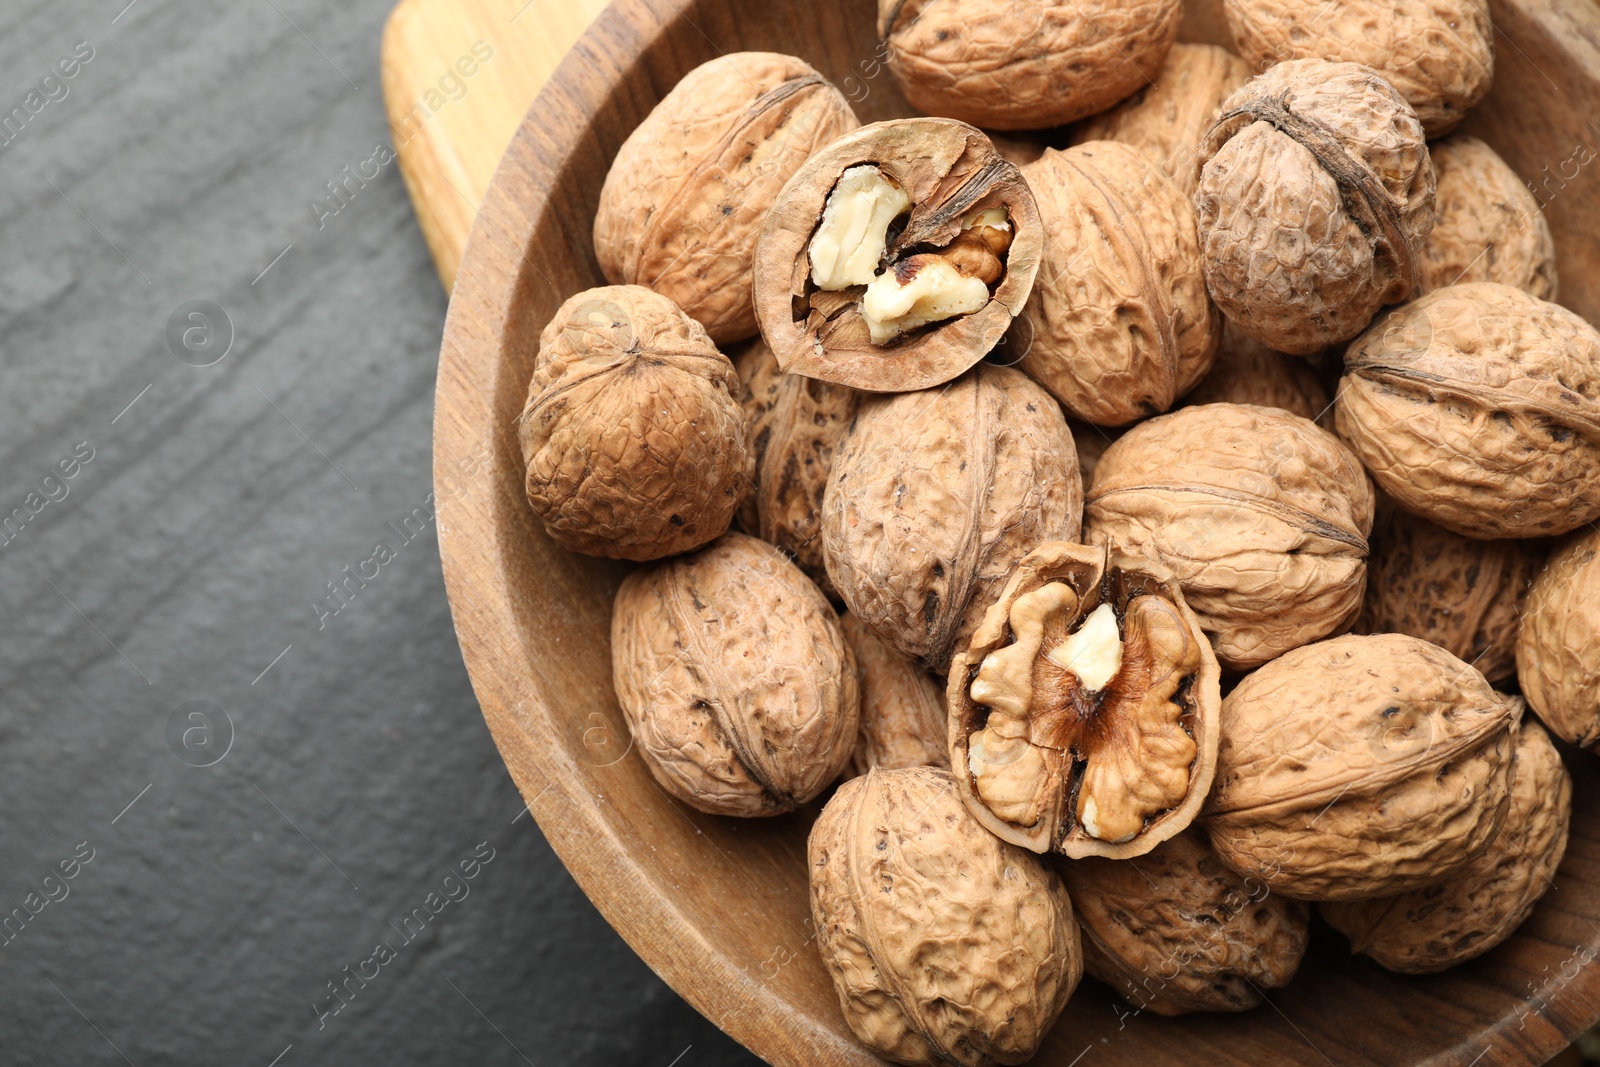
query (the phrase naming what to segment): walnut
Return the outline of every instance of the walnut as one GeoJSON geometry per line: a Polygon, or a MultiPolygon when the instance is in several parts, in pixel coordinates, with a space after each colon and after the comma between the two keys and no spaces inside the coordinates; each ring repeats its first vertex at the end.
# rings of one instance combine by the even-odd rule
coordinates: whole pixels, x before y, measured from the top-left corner
{"type": "Polygon", "coordinates": [[[933,1067],[1020,1064],[1031,1058],[1082,977],[1079,933],[1066,889],[1040,859],[992,836],[966,813],[949,772],[931,768],[875,769],[841,786],[811,829],[808,845],[811,908],[819,947],[850,1029],[874,1052],[896,1063],[933,1067]]]}
{"type": "Polygon", "coordinates": [[[1022,170],[1035,193],[1047,237],[1038,280],[1012,335],[1021,355],[1017,365],[1051,392],[1074,416],[1099,425],[1122,425],[1165,410],[1209,370],[1220,336],[1221,318],[1207,296],[1190,204],[1149,158],[1133,147],[1103,140],[1048,153],[1022,170]]]}
{"type": "Polygon", "coordinates": [[[922,766],[948,768],[946,714],[943,690],[919,667],[896,652],[853,615],[846,614],[841,620],[857,664],[861,707],[859,733],[851,765],[854,774],[864,774],[874,766],[888,770],[922,766]]]}
{"type": "Polygon", "coordinates": [[[1493,78],[1494,34],[1488,0],[1340,0],[1336,3],[1312,4],[1287,0],[1224,0],[1223,6],[1236,48],[1258,71],[1286,59],[1315,58],[1363,64],[1382,74],[1410,104],[1431,139],[1454,128],[1488,91],[1493,78]]]}
{"type": "Polygon", "coordinates": [[[1481,539],[1562,534],[1600,517],[1600,334],[1576,313],[1505,285],[1484,282],[1456,285],[1435,291],[1386,315],[1348,348],[1335,411],[1339,433],[1357,453],[1380,487],[1404,508],[1460,534],[1481,539]]]}
{"type": "Polygon", "coordinates": [[[859,699],[855,663],[838,618],[824,596],[779,549],[754,538],[732,532],[706,549],[633,572],[622,581],[615,600],[611,631],[614,687],[637,745],[654,777],[668,793],[706,813],[742,816],[769,816],[791,811],[819,795],[848,764],[857,733],[859,699]]]}
{"type": "Polygon", "coordinates": [[[1538,199],[1496,152],[1477,138],[1458,133],[1431,145],[1430,154],[1437,177],[1436,222],[1421,251],[1421,294],[1460,282],[1494,281],[1520,288],[1543,300],[1556,300],[1557,287],[1554,240],[1538,199]]]}
{"type": "Polygon", "coordinates": [[[1084,0],[1016,3],[999,0],[953,3],[930,0],[878,0],[878,33],[887,43],[888,64],[906,98],[919,110],[1001,130],[1037,129],[1071,122],[1103,110],[1132,93],[1155,75],[1177,35],[1182,18],[1181,0],[1084,0]]]}
{"type": "Polygon", "coordinates": [[[610,282],[645,285],[676,301],[720,346],[750,337],[758,331],[750,293],[756,237],[779,190],[814,150],[860,125],[843,95],[801,59],[772,53],[750,52],[720,56],[688,73],[623,143],[604,182],[594,223],[594,252],[610,282]]]}
{"type": "Polygon", "coordinates": [[[1332,405],[1328,392],[1317,372],[1304,358],[1276,352],[1249,337],[1230,321],[1222,330],[1222,342],[1210,372],[1191,390],[1183,396],[1180,406],[1216,403],[1231,403],[1280,408],[1323,425],[1325,420],[1331,424],[1332,405]]]}
{"type": "Polygon", "coordinates": [[[1102,457],[1086,496],[1085,540],[1147,555],[1170,565],[1224,666],[1239,670],[1251,669],[1293,648],[1340,631],[1354,619],[1361,605],[1374,503],[1372,490],[1355,456],[1338,439],[1303,418],[1278,409],[1232,404],[1195,405],[1137,425],[1121,437],[1102,457]]]}
{"type": "Polygon", "coordinates": [[[1091,857],[1059,865],[1079,922],[1087,973],[1105,983],[1136,1008],[1168,1017],[1194,1011],[1245,1011],[1262,1003],[1261,989],[1283,988],[1293,978],[1308,945],[1309,905],[1269,894],[1264,884],[1238,876],[1221,863],[1200,835],[1189,831],[1159,845],[1145,857],[1124,861],[1091,857]]]}
{"type": "Polygon", "coordinates": [[[1356,336],[1382,305],[1405,299],[1418,286],[1420,248],[1433,223],[1435,180],[1420,123],[1396,90],[1371,70],[1352,64],[1309,59],[1279,63],[1231,96],[1199,145],[1201,175],[1195,197],[1205,278],[1212,298],[1246,333],[1276,350],[1301,355],[1356,336]]]}
{"type": "Polygon", "coordinates": [[[1320,904],[1319,910],[1327,922],[1350,938],[1352,951],[1368,955],[1386,968],[1408,974],[1432,974],[1485,953],[1514,933],[1548,889],[1566,848],[1571,810],[1572,781],[1546,731],[1536,722],[1525,720],[1517,733],[1509,808],[1500,834],[1462,869],[1434,885],[1385,898],[1320,904]]]}
{"type": "Polygon", "coordinates": [[[1513,676],[1515,647],[1522,605],[1547,553],[1542,543],[1516,540],[1485,541],[1466,538],[1402,511],[1381,498],[1371,539],[1366,598],[1355,630],[1365,633],[1404,633],[1432,642],[1475,666],[1491,682],[1503,682],[1513,676]]]}
{"type": "Polygon", "coordinates": [[[762,332],[784,370],[870,391],[897,392],[939,385],[968,369],[994,347],[1024,305],[1037,272],[1043,241],[1034,197],[1016,166],[1001,158],[982,132],[958,121],[923,118],[877,123],[840,138],[811,157],[781,190],[757,243],[754,302],[762,332]]]}
{"type": "Polygon", "coordinates": [[[1069,856],[1137,857],[1183,830],[1199,811],[1213,776],[1219,705],[1219,668],[1197,620],[1167,568],[1143,558],[1066,542],[1042,545],[1019,562],[1001,595],[952,667],[948,689],[950,764],[964,799],[979,821],[1003,839],[1041,853],[1053,850],[1069,856]]]}
{"type": "Polygon", "coordinates": [[[666,298],[639,286],[611,286],[584,291],[565,302],[543,331],[527,402],[517,424],[526,469],[526,495],[549,535],[562,546],[586,554],[647,561],[694,549],[724,533],[754,473],[739,402],[739,380],[731,363],[715,348],[702,327],[666,298]]]}
{"type": "Polygon", "coordinates": [[[1146,153],[1187,197],[1193,198],[1199,180],[1196,145],[1218,114],[1224,101],[1250,79],[1252,71],[1243,60],[1216,45],[1179,43],[1173,46],[1156,77],[1121,103],[1078,124],[1073,130],[1074,143],[1106,140],[1126,143],[1146,153]]]}
{"type": "Polygon", "coordinates": [[[1217,774],[1204,821],[1217,854],[1234,870],[1292,898],[1327,901],[1394,895],[1434,883],[1461,869],[1496,837],[1508,807],[1514,736],[1523,701],[1495,692],[1478,671],[1434,645],[1406,635],[1342,636],[1293,650],[1244,678],[1223,703],[1217,774]]]}
{"type": "Polygon", "coordinates": [[[866,398],[847,437],[838,449],[823,502],[822,535],[828,576],[851,611],[901,654],[943,675],[955,650],[964,648],[1015,562],[1041,541],[1077,539],[1081,525],[1082,489],[1072,438],[1057,404],[1021,372],[984,363],[943,389],[866,398]]]}
{"type": "Polygon", "coordinates": [[[855,416],[862,394],[853,389],[782,372],[764,341],[756,337],[734,358],[744,389],[743,406],[749,418],[751,443],[755,465],[755,487],[740,506],[739,526],[789,552],[805,572],[830,596],[835,595],[826,574],[820,537],[820,508],[835,450],[855,416]]]}
{"type": "Polygon", "coordinates": [[[1532,708],[1557,737],[1591,751],[1600,751],[1600,662],[1594,652],[1600,645],[1600,538],[1600,531],[1586,530],[1557,548],[1534,581],[1517,638],[1516,659],[1521,688],[1532,708]]]}

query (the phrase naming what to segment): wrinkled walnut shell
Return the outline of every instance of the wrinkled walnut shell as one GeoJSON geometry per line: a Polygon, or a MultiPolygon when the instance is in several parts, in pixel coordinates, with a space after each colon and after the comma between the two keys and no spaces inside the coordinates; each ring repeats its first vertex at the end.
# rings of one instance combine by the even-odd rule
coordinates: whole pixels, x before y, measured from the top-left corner
{"type": "Polygon", "coordinates": [[[543,331],[526,406],[518,421],[519,442],[526,467],[525,493],[550,536],[563,547],[586,554],[633,560],[652,560],[698,548],[724,533],[751,481],[753,468],[735,368],[712,344],[702,327],[666,298],[636,285],[590,289],[566,301],[543,331]]]}
{"type": "Polygon", "coordinates": [[[888,646],[854,615],[846,614],[841,620],[857,664],[861,708],[859,732],[851,763],[852,774],[860,775],[875,767],[891,770],[922,766],[948,768],[946,714],[943,690],[928,674],[888,646]]]}
{"type": "Polygon", "coordinates": [[[1200,834],[1190,831],[1165,842],[1135,862],[1092,857],[1059,865],[1079,922],[1087,973],[1108,985],[1137,1009],[1169,1017],[1195,1011],[1244,1011],[1263,1003],[1262,989],[1282,988],[1294,977],[1309,942],[1309,905],[1270,894],[1260,882],[1241,878],[1222,864],[1200,834]]]}
{"type": "Polygon", "coordinates": [[[1479,672],[1438,647],[1407,635],[1388,634],[1334,638],[1292,651],[1247,676],[1223,702],[1217,775],[1204,822],[1218,855],[1234,870],[1292,898],[1327,901],[1388,896],[1429,885],[1461,869],[1496,836],[1508,807],[1515,730],[1522,713],[1522,699],[1496,693],[1479,672]]]}
{"type": "Polygon", "coordinates": [[[1600,660],[1595,651],[1600,648],[1600,532],[1587,530],[1557,548],[1535,580],[1526,605],[1517,640],[1516,658],[1520,684],[1529,704],[1552,733],[1566,741],[1592,751],[1600,751],[1600,660]]]}
{"type": "Polygon", "coordinates": [[[754,538],[732,532],[705,550],[635,571],[623,580],[615,601],[611,632],[614,686],[637,746],[654,777],[668,793],[704,812],[736,816],[770,816],[788,812],[818,796],[848,764],[857,734],[859,698],[854,660],[836,615],[824,596],[779,549],[754,538]]]}
{"type": "MultiPolygon", "coordinates": [[[[965,650],[953,662],[948,687],[950,764],[965,804],[979,822],[1003,839],[1036,852],[1124,858],[1143,855],[1185,829],[1201,808],[1214,774],[1220,703],[1220,670],[1197,620],[1167,568],[1143,558],[1066,542],[1046,543],[1022,559],[965,650]],[[1057,660],[1064,640],[1102,605],[1110,605],[1121,645],[1119,670],[1095,691],[1057,660]],[[1028,770],[1030,824],[995,808],[973,749],[976,732],[1019,734],[1018,742],[984,759],[1007,776],[1028,770]],[[1047,604],[1044,614],[1029,605],[1047,604]]],[[[1001,783],[1014,801],[1013,781],[1001,783]]]]}
{"type": "Polygon", "coordinates": [[[751,298],[753,259],[757,235],[779,190],[812,151],[860,125],[844,96],[800,58],[772,53],[747,52],[721,56],[692,70],[661,101],[621,146],[603,185],[594,224],[595,253],[602,270],[611,283],[644,285],[666,296],[703,325],[716,344],[725,345],[753,336],[758,330],[751,298]]]}
{"type": "Polygon", "coordinates": [[[902,392],[938,385],[962,374],[993,348],[1023,308],[1038,269],[1044,239],[1034,198],[1016,166],[1002,158],[979,129],[948,119],[919,118],[875,123],[839,138],[810,157],[779,194],[757,243],[754,282],[755,309],[762,333],[784,370],[872,392],[902,392]],[[986,209],[1004,209],[1013,235],[997,281],[989,283],[990,302],[974,312],[926,325],[882,346],[872,342],[860,310],[861,286],[839,291],[821,291],[813,280],[810,244],[822,222],[827,201],[847,169],[872,164],[909,194],[911,206],[902,231],[892,233],[882,261],[885,269],[906,263],[913,253],[945,250],[962,232],[963,220],[986,209]]]}
{"type": "Polygon", "coordinates": [[[1543,300],[1555,300],[1558,288],[1553,237],[1539,201],[1507,163],[1486,143],[1465,134],[1456,134],[1429,146],[1437,178],[1436,222],[1421,251],[1421,294],[1458,283],[1489,281],[1511,285],[1543,300]]]}
{"type": "Polygon", "coordinates": [[[895,1063],[932,1067],[1022,1064],[1032,1057],[1082,976],[1081,950],[1070,899],[1058,876],[1034,856],[992,836],[966,813],[948,771],[919,768],[889,771],[876,769],[841,786],[812,827],[808,843],[811,908],[822,958],[834,982],[847,1024],[870,1049],[895,1063]]]}
{"type": "Polygon", "coordinates": [[[1331,400],[1316,370],[1303,358],[1276,352],[1249,337],[1230,322],[1223,327],[1221,344],[1211,369],[1197,385],[1183,396],[1180,406],[1216,403],[1228,403],[1280,408],[1322,425],[1325,416],[1331,422],[1331,400]]]}
{"type": "Polygon", "coordinates": [[[1336,407],[1336,426],[1383,490],[1401,506],[1457,533],[1481,539],[1559,535],[1600,517],[1600,333],[1574,312],[1498,283],[1469,283],[1437,290],[1384,316],[1348,349],[1336,407]]]}

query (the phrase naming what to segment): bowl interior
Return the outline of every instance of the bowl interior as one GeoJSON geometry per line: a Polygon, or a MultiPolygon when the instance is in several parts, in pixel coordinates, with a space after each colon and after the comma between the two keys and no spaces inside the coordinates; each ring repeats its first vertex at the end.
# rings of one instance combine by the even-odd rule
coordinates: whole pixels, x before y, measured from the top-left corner
{"type": "MultiPolygon", "coordinates": [[[[607,918],[651,966],[708,1017],[772,1064],[817,1065],[877,1063],[851,1038],[812,940],[804,851],[816,808],[774,820],[742,821],[702,815],[662,793],[635,750],[612,689],[608,630],[612,597],[626,567],[569,554],[548,541],[524,501],[516,432],[541,328],[567,296],[602,283],[589,234],[601,183],[622,141],[687,70],[723,52],[763,50],[797,53],[835,81],[867,122],[911,113],[880,60],[873,5],[865,0],[617,0],[586,35],[529,112],[497,172],[462,262],[442,347],[435,425],[435,472],[441,554],[463,655],[497,746],[543,831],[607,918]]],[[[1600,950],[1600,795],[1584,754],[1568,753],[1577,781],[1571,844],[1553,888],[1519,933],[1489,954],[1439,977],[1405,980],[1347,952],[1338,936],[1320,926],[1299,978],[1251,1013],[1166,1019],[1138,1013],[1086,979],[1036,1062],[1159,1065],[1171,1063],[1542,1063],[1600,1014],[1600,984],[1586,965],[1600,950]]],[[[1520,0],[1494,4],[1499,50],[1495,90],[1466,126],[1536,181],[1559,241],[1562,301],[1593,320],[1600,311],[1600,183],[1582,168],[1598,154],[1600,131],[1583,116],[1600,114],[1600,69],[1589,41],[1600,39],[1600,15],[1520,0]]],[[[1226,43],[1226,31],[1213,5],[1190,10],[1185,37],[1226,43]]]]}

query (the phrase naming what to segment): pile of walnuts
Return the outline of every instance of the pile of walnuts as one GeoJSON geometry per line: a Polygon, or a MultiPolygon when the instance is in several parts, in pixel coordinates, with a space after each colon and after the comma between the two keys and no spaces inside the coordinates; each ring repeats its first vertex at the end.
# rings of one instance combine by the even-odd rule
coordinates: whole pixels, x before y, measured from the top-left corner
{"type": "Polygon", "coordinates": [[[575,551],[645,563],[620,583],[611,624],[615,690],[645,766],[669,795],[716,816],[805,816],[816,939],[849,1026],[875,1053],[905,1064],[1017,1064],[1033,1055],[1085,972],[1153,1014],[1249,1010],[1293,977],[1307,948],[1311,905],[1360,952],[1395,972],[1431,973],[1491,951],[1530,914],[1564,854],[1572,791],[1557,744],[1600,748],[1600,332],[1555,301],[1555,246],[1536,199],[1488,144],[1451,130],[1490,86],[1494,35],[1485,0],[1400,4],[1226,0],[1238,52],[1175,42],[1179,0],[979,4],[880,0],[887,66],[921,116],[861,126],[843,95],[799,58],[729,54],[690,72],[625,142],[599,196],[594,253],[609,285],[573,295],[544,329],[519,423],[528,499],[550,538],[575,551]]]}

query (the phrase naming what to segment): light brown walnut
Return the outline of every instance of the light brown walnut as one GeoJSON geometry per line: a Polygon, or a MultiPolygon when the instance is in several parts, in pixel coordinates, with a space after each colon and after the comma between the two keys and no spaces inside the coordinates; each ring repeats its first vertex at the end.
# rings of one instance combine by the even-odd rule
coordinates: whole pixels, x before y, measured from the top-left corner
{"type": "Polygon", "coordinates": [[[1535,580],[1527,601],[1517,639],[1516,658],[1519,680],[1530,705],[1551,732],[1566,741],[1592,751],[1600,751],[1600,660],[1595,651],[1600,648],[1600,532],[1585,528],[1557,548],[1535,580]]]}
{"type": "Polygon", "coordinates": [[[846,613],[841,622],[857,663],[861,708],[859,733],[851,763],[852,774],[860,775],[875,767],[890,770],[921,766],[948,768],[946,714],[943,690],[926,672],[890,647],[855,616],[846,613]]]}
{"type": "Polygon", "coordinates": [[[1553,237],[1539,200],[1496,152],[1479,139],[1458,133],[1430,145],[1430,154],[1437,175],[1436,222],[1423,247],[1421,257],[1421,294],[1458,283],[1489,281],[1511,285],[1543,300],[1556,300],[1558,288],[1553,237]]]}

